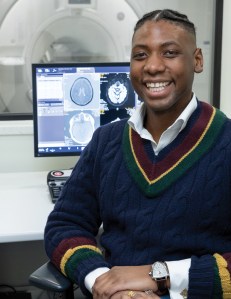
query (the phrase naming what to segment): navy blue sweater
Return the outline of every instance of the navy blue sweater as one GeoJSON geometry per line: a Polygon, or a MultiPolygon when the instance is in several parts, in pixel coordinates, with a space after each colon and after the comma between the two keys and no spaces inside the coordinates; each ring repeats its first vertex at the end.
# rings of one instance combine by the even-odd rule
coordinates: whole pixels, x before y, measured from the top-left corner
{"type": "Polygon", "coordinates": [[[151,264],[157,260],[171,261],[191,258],[191,266],[189,274],[189,283],[188,298],[225,298],[231,288],[230,278],[227,283],[227,276],[231,271],[231,122],[225,115],[208,104],[199,102],[198,107],[176,139],[156,156],[149,141],[142,139],[128,126],[126,120],[121,121],[101,127],[95,131],[92,140],[85,149],[64,188],[61,196],[50,215],[45,230],[45,245],[47,253],[52,262],[66,275],[80,286],[85,294],[89,294],[84,285],[84,279],[87,274],[98,267],[111,267],[115,265],[138,265],[151,264]],[[97,245],[96,236],[102,222],[104,231],[100,240],[101,248],[97,245]]]}

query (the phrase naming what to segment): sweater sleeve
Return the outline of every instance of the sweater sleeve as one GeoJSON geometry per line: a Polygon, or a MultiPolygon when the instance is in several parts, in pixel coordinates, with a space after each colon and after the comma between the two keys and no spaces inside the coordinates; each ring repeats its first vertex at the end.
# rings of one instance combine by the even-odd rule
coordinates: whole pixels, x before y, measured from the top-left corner
{"type": "Polygon", "coordinates": [[[97,243],[97,234],[101,223],[96,182],[98,177],[95,173],[95,157],[97,149],[97,138],[98,132],[95,132],[92,140],[85,149],[63,189],[62,193],[53,210],[50,214],[45,229],[45,247],[47,254],[50,259],[58,269],[80,287],[84,294],[88,295],[88,290],[85,288],[84,279],[87,274],[97,268],[104,267],[111,267],[105,260],[102,252],[97,243]]]}
{"type": "Polygon", "coordinates": [[[213,255],[207,255],[199,257],[193,256],[191,260],[191,267],[189,273],[189,282],[188,299],[208,298],[221,299],[231,298],[231,253],[221,254],[216,253],[213,255]]]}

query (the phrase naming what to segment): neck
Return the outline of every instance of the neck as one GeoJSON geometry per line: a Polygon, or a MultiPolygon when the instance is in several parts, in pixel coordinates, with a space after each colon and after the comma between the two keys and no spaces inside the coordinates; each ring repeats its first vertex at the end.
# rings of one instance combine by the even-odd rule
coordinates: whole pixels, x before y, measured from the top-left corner
{"type": "Polygon", "coordinates": [[[144,121],[144,126],[150,133],[155,141],[158,143],[160,137],[165,130],[175,122],[175,121],[180,115],[187,105],[186,105],[180,109],[171,109],[172,111],[169,110],[165,111],[156,111],[151,109],[147,109],[146,111],[146,115],[144,121]]]}
{"type": "Polygon", "coordinates": [[[149,132],[152,136],[154,140],[158,143],[159,139],[162,134],[168,127],[172,125],[184,110],[190,101],[192,97],[192,93],[191,96],[185,97],[185,100],[177,101],[171,106],[167,108],[162,110],[158,110],[150,106],[146,105],[146,115],[144,119],[144,126],[149,132]]]}
{"type": "Polygon", "coordinates": [[[147,114],[144,120],[144,126],[149,132],[152,136],[154,140],[158,143],[159,139],[162,134],[168,127],[172,125],[177,118],[177,117],[171,119],[170,120],[169,115],[160,115],[159,113],[153,114],[147,113],[147,114]]]}

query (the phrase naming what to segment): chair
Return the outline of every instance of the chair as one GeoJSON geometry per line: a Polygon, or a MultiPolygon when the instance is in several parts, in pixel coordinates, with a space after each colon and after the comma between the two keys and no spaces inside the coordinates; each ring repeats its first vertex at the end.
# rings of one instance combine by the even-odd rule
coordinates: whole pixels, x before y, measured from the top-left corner
{"type": "MultiPolygon", "coordinates": [[[[48,262],[44,264],[39,268],[32,273],[29,277],[29,283],[37,288],[56,293],[60,293],[62,294],[62,298],[69,299],[74,299],[74,287],[70,280],[66,277],[49,261],[48,262]]],[[[82,294],[81,298],[85,298],[82,294]]]]}
{"type": "MultiPolygon", "coordinates": [[[[86,299],[86,298],[79,289],[75,292],[74,286],[70,280],[65,276],[49,261],[48,262],[44,264],[39,268],[34,271],[29,277],[29,281],[30,285],[34,286],[40,289],[55,293],[59,293],[62,294],[62,298],[69,299],[86,299]]],[[[99,230],[98,236],[96,238],[98,246],[101,247],[99,239],[101,234],[102,234],[103,230],[102,225],[99,230]]]]}

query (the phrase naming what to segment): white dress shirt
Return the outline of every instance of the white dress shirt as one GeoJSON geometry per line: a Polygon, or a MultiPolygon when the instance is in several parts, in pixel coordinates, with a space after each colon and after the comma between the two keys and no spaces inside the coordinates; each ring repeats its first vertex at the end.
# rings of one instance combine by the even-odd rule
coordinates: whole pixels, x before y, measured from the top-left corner
{"type": "Polygon", "coordinates": [[[145,114],[145,106],[142,104],[137,108],[128,121],[129,125],[143,138],[151,141],[153,149],[156,155],[165,147],[173,141],[184,127],[186,126],[188,120],[196,108],[197,106],[197,102],[195,94],[194,93],[192,99],[180,115],[171,126],[166,129],[162,134],[160,138],[158,143],[153,139],[152,135],[148,132],[146,128],[143,127],[143,122],[145,114]]]}
{"type": "MultiPolygon", "coordinates": [[[[155,155],[158,155],[158,153],[175,139],[180,132],[186,125],[188,120],[197,107],[197,101],[194,93],[192,99],[180,115],[173,124],[164,131],[161,136],[158,143],[154,140],[152,136],[143,126],[143,122],[145,114],[145,106],[142,104],[137,108],[128,121],[129,125],[143,138],[151,141],[151,142],[155,155]]],[[[184,297],[181,293],[188,289],[188,276],[189,270],[191,263],[191,259],[185,259],[178,261],[166,261],[168,268],[170,276],[170,287],[169,291],[171,299],[183,299],[184,297]]],[[[110,269],[103,267],[95,270],[89,273],[85,278],[85,285],[87,289],[91,292],[96,278],[102,274],[110,270],[110,269]]]]}

